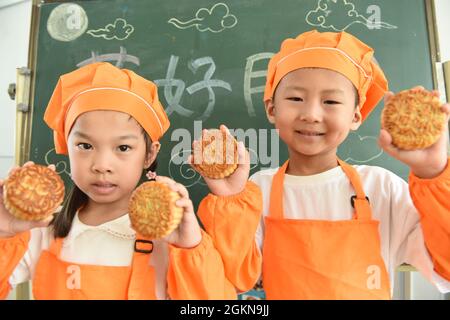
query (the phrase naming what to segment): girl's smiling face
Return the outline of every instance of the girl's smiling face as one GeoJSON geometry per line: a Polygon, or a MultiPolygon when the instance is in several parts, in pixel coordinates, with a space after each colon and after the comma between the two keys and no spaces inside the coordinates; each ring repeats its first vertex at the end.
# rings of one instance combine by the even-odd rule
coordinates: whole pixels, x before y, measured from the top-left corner
{"type": "Polygon", "coordinates": [[[71,130],[68,139],[68,151],[70,162],[72,180],[89,198],[89,203],[113,205],[126,208],[130,195],[138,183],[144,168],[148,168],[154,160],[157,152],[153,153],[147,152],[146,145],[142,128],[135,119],[125,113],[114,111],[105,111],[92,111],[81,114],[77,119],[71,130]]]}
{"type": "Polygon", "coordinates": [[[268,119],[279,131],[280,138],[286,143],[290,154],[294,153],[306,156],[315,156],[325,154],[336,153],[338,147],[346,138],[350,130],[356,130],[361,123],[362,118],[358,107],[355,107],[357,95],[356,90],[350,80],[339,73],[331,70],[319,68],[301,68],[293,71],[284,76],[278,85],[273,98],[266,102],[266,111],[268,119]]]}

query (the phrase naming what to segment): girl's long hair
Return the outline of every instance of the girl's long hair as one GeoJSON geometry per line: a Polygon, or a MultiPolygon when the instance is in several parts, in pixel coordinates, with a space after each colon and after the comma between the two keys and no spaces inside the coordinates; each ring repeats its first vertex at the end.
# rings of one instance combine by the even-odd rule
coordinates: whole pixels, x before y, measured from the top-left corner
{"type": "MultiPolygon", "coordinates": [[[[54,218],[50,224],[53,228],[54,238],[64,238],[68,235],[70,231],[72,226],[73,220],[77,211],[82,207],[86,205],[88,201],[88,196],[82,191],[74,184],[66,198],[63,204],[62,208],[60,212],[56,214],[54,218]]],[[[151,151],[151,145],[152,141],[147,132],[143,130],[144,138],[146,146],[146,156],[151,151]]],[[[157,167],[157,163],[156,159],[146,171],[155,171],[157,167]]]]}

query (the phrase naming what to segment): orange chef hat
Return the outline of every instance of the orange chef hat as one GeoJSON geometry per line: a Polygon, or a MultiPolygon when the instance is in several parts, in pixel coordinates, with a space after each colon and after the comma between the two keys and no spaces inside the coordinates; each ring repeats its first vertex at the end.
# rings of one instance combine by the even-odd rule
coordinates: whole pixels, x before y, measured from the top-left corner
{"type": "Polygon", "coordinates": [[[143,128],[149,135],[153,141],[158,141],[168,129],[170,123],[162,105],[159,101],[157,91],[157,86],[152,82],[127,69],[120,69],[106,62],[99,62],[84,66],[74,71],[61,76],[55,88],[44,115],[44,120],[54,132],[54,140],[56,152],[60,154],[67,154],[67,139],[70,131],[77,117],[83,113],[96,110],[110,110],[123,112],[132,116],[143,128]]]}
{"type": "Polygon", "coordinates": [[[382,71],[373,58],[374,53],[373,49],[350,34],[345,32],[333,33],[335,32],[320,32],[313,30],[299,35],[296,39],[289,38],[283,41],[279,52],[272,57],[269,63],[266,86],[264,96],[264,101],[272,98],[277,85],[286,74],[296,69],[312,67],[323,68],[336,71],[347,77],[354,85],[357,89],[359,94],[360,110],[364,121],[377,104],[382,98],[388,89],[388,83],[382,71]]]}

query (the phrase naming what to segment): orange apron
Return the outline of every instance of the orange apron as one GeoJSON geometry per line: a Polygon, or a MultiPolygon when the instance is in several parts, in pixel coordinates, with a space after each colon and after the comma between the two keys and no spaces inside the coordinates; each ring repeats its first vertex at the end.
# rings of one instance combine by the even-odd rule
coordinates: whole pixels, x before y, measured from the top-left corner
{"type": "Polygon", "coordinates": [[[131,266],[109,266],[87,265],[66,262],[59,259],[63,240],[58,238],[52,242],[49,249],[42,252],[38,262],[33,280],[33,292],[35,299],[51,300],[58,299],[64,300],[81,299],[133,300],[142,299],[155,299],[155,288],[154,269],[149,263],[153,246],[152,242],[139,237],[135,242],[133,257],[131,266]]]}
{"type": "MultiPolygon", "coordinates": [[[[284,175],[288,166],[288,161],[282,166],[274,176],[271,189],[269,214],[265,219],[265,237],[263,245],[263,283],[267,299],[390,299],[389,278],[380,251],[380,242],[378,228],[379,221],[372,220],[369,202],[364,193],[358,173],[353,167],[338,159],[339,164],[349,179],[357,195],[350,198],[355,210],[353,219],[342,221],[284,219],[283,200],[283,185],[284,175]]],[[[299,201],[308,201],[308,199],[303,199],[299,201]]]]}

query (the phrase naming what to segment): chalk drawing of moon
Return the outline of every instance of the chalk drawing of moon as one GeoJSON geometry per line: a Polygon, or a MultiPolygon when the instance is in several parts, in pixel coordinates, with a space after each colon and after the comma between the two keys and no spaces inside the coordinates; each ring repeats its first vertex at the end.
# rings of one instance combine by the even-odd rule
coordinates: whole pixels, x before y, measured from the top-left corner
{"type": "Polygon", "coordinates": [[[47,29],[51,37],[56,40],[68,42],[76,39],[85,33],[88,26],[88,18],[85,11],[80,5],[72,3],[64,3],[53,9],[47,21],[47,29]]]}

